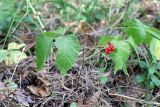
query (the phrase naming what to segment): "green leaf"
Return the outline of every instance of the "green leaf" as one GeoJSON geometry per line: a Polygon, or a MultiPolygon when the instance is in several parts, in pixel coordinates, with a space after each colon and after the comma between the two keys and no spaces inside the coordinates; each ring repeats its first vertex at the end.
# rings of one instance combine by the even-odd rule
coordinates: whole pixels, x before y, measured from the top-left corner
{"type": "Polygon", "coordinates": [[[160,62],[158,62],[156,66],[156,69],[160,69],[160,62]]]}
{"type": "Polygon", "coordinates": [[[156,40],[154,37],[150,43],[150,51],[153,59],[160,60],[160,42],[157,38],[156,40]]]}
{"type": "Polygon", "coordinates": [[[125,27],[126,25],[127,27],[125,31],[126,32],[128,36],[132,36],[132,37],[137,45],[138,44],[139,44],[144,42],[147,36],[146,29],[146,25],[144,25],[144,24],[139,21],[141,20],[135,19],[131,20],[130,20],[125,23],[125,27]]]}
{"type": "Polygon", "coordinates": [[[108,81],[108,78],[104,76],[101,76],[100,79],[101,83],[104,84],[108,81]]]}
{"type": "Polygon", "coordinates": [[[147,68],[148,67],[146,62],[142,61],[139,61],[139,64],[141,68],[147,68]]]}
{"type": "Polygon", "coordinates": [[[55,44],[58,49],[57,55],[56,58],[56,64],[57,66],[60,70],[62,74],[68,73],[66,72],[74,65],[79,54],[80,46],[80,44],[77,38],[74,34],[69,34],[71,35],[61,36],[57,37],[56,40],[55,44]]]}
{"type": "Polygon", "coordinates": [[[129,43],[130,47],[132,47],[135,51],[138,57],[138,61],[140,59],[139,56],[138,46],[136,44],[132,37],[130,35],[129,39],[128,37],[126,41],[129,43]]]}
{"type": "Polygon", "coordinates": [[[146,75],[142,74],[144,75],[137,75],[135,79],[137,83],[141,83],[145,81],[146,77],[146,75]]]}
{"type": "Polygon", "coordinates": [[[10,51],[10,56],[11,60],[15,63],[18,63],[18,61],[22,60],[28,57],[27,56],[26,54],[21,52],[22,51],[10,51]]]}
{"type": "Polygon", "coordinates": [[[14,42],[11,43],[10,42],[7,49],[10,50],[17,50],[25,46],[25,44],[21,43],[23,44],[18,44],[14,42]]]}
{"type": "Polygon", "coordinates": [[[71,103],[70,107],[77,107],[77,105],[74,101],[73,103],[71,103]]]}
{"type": "Polygon", "coordinates": [[[41,33],[43,34],[38,35],[36,39],[36,61],[37,69],[39,70],[43,68],[44,61],[47,59],[51,51],[52,43],[53,43],[53,39],[45,35],[44,34],[46,33],[41,33]]]}
{"type": "Polygon", "coordinates": [[[127,76],[128,74],[126,67],[126,61],[128,60],[130,53],[131,53],[129,44],[123,41],[120,41],[114,40],[110,43],[113,43],[115,47],[116,51],[115,49],[115,52],[110,55],[110,56],[113,60],[115,64],[115,68],[114,69],[115,73],[119,70],[123,70],[123,71],[127,76]]]}
{"type": "Polygon", "coordinates": [[[127,27],[125,31],[126,32],[128,36],[132,36],[134,40],[136,43],[136,44],[140,44],[144,42],[144,43],[149,44],[151,42],[152,38],[156,38],[156,39],[160,40],[160,31],[154,28],[148,26],[142,23],[141,22],[141,21],[137,19],[132,19],[134,20],[130,20],[125,23],[125,27],[126,25],[127,27]]]}
{"type": "Polygon", "coordinates": [[[155,67],[151,66],[149,68],[149,72],[151,75],[155,73],[156,71],[155,67]]]}
{"type": "Polygon", "coordinates": [[[152,82],[158,87],[160,87],[160,81],[158,77],[154,75],[152,75],[151,78],[152,82]]]}
{"type": "Polygon", "coordinates": [[[113,38],[113,37],[109,35],[105,36],[102,36],[99,41],[98,44],[104,46],[109,42],[114,39],[113,38]]]}
{"type": "Polygon", "coordinates": [[[150,90],[151,89],[155,88],[155,85],[152,80],[151,82],[150,80],[149,85],[150,90]]]}
{"type": "Polygon", "coordinates": [[[0,3],[0,8],[1,6],[0,13],[1,13],[0,18],[0,23],[7,19],[7,17],[11,16],[16,13],[12,13],[16,11],[15,4],[16,6],[16,1],[8,0],[1,0],[0,3]]]}
{"type": "Polygon", "coordinates": [[[156,40],[160,40],[160,30],[153,28],[148,28],[147,31],[148,35],[149,33],[151,37],[152,35],[152,37],[158,39],[156,40]]]}
{"type": "Polygon", "coordinates": [[[6,59],[8,52],[7,54],[7,50],[0,50],[0,63],[1,63],[6,59]]]}
{"type": "Polygon", "coordinates": [[[44,35],[50,38],[55,39],[56,36],[57,38],[57,33],[55,32],[45,32],[41,34],[44,35]]]}
{"type": "Polygon", "coordinates": [[[64,35],[67,31],[68,29],[69,31],[69,27],[65,27],[63,28],[59,28],[56,30],[54,32],[59,35],[64,35]]]}
{"type": "MultiPolygon", "coordinates": [[[[1,6],[0,13],[1,13],[0,16],[0,30],[5,30],[6,28],[6,31],[9,27],[11,22],[14,17],[14,16],[16,13],[16,12],[18,5],[20,5],[20,3],[19,3],[15,0],[0,0],[0,8],[1,6]]],[[[16,18],[15,16],[15,21],[19,18],[18,14],[16,18]]]]}

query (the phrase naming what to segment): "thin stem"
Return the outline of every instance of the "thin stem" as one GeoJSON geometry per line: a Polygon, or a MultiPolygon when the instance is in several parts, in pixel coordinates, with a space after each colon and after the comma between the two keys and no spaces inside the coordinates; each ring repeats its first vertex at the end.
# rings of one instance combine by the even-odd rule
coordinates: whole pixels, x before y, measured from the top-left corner
{"type": "Polygon", "coordinates": [[[20,5],[19,5],[17,10],[14,16],[10,26],[6,36],[4,41],[2,49],[3,47],[3,50],[6,43],[7,39],[8,38],[12,27],[14,22],[19,10],[22,3],[22,0],[21,0],[20,5]]]}
{"type": "Polygon", "coordinates": [[[42,31],[43,29],[45,33],[44,27],[45,28],[43,23],[42,22],[42,21],[34,8],[31,3],[30,0],[26,0],[33,12],[35,14],[38,21],[42,29],[42,31]]]}
{"type": "Polygon", "coordinates": [[[25,13],[18,23],[15,28],[12,32],[11,35],[14,31],[15,33],[15,31],[22,21],[27,15],[28,13],[28,3],[26,1],[27,7],[26,12],[25,13]]]}
{"type": "Polygon", "coordinates": [[[18,61],[16,65],[12,74],[11,79],[12,80],[17,68],[21,58],[23,53],[24,53],[26,46],[26,44],[22,51],[18,59],[18,61]]]}

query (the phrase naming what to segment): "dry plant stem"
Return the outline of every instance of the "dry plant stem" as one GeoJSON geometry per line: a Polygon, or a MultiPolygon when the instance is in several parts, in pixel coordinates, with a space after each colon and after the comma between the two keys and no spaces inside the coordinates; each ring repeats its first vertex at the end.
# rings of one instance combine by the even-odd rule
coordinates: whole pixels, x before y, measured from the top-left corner
{"type": "Polygon", "coordinates": [[[111,25],[111,28],[113,28],[118,25],[123,18],[125,14],[126,10],[126,8],[121,14],[121,15],[117,21],[116,19],[116,22],[111,25]]]}
{"type": "Polygon", "coordinates": [[[22,51],[19,57],[18,62],[15,67],[11,77],[11,81],[12,80],[17,68],[20,61],[21,57],[25,50],[26,46],[25,46],[22,51]]]}
{"type": "Polygon", "coordinates": [[[156,105],[160,106],[160,103],[151,101],[147,101],[142,99],[139,99],[127,96],[118,94],[110,93],[108,93],[109,95],[114,96],[125,98],[129,100],[135,101],[136,102],[149,104],[156,105]]]}
{"type": "Polygon", "coordinates": [[[30,1],[31,0],[27,0],[28,5],[29,5],[33,12],[35,14],[38,21],[42,29],[43,31],[45,27],[44,26],[39,16],[36,11],[33,7],[30,1]]]}
{"type": "Polygon", "coordinates": [[[71,92],[73,90],[68,88],[65,86],[65,81],[64,80],[65,76],[63,74],[62,77],[62,82],[61,80],[62,88],[64,88],[66,90],[71,92]]]}

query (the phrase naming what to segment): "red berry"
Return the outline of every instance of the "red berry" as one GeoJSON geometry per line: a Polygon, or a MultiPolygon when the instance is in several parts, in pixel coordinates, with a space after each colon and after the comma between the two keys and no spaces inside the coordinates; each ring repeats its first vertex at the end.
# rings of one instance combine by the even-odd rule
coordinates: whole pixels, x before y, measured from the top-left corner
{"type": "Polygon", "coordinates": [[[107,49],[111,51],[112,51],[112,47],[109,46],[107,49]]]}
{"type": "Polygon", "coordinates": [[[110,49],[106,48],[105,51],[106,54],[110,54],[111,53],[110,49]]]}
{"type": "Polygon", "coordinates": [[[110,47],[110,50],[113,51],[116,49],[114,47],[110,47]]]}
{"type": "Polygon", "coordinates": [[[112,51],[114,51],[115,48],[114,48],[113,44],[109,43],[109,44],[108,48],[112,51]]]}
{"type": "Polygon", "coordinates": [[[109,44],[109,47],[114,47],[113,44],[109,44]]]}
{"type": "Polygon", "coordinates": [[[108,46],[105,50],[105,53],[108,54],[109,54],[115,50],[114,45],[109,42],[108,41],[108,46]]]}

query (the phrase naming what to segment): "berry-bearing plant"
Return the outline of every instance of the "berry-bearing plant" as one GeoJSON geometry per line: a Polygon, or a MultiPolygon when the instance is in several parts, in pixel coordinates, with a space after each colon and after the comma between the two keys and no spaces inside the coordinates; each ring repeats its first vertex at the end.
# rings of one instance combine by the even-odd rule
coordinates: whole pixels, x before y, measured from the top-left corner
{"type": "Polygon", "coordinates": [[[109,35],[111,36],[102,36],[99,41],[99,46],[103,47],[105,55],[106,55],[110,58],[111,58],[114,63],[114,73],[116,73],[119,71],[123,71],[127,76],[128,74],[126,63],[129,58],[129,57],[133,51],[135,51],[137,55],[137,62],[138,62],[140,66],[144,71],[141,75],[137,75],[136,80],[138,81],[136,82],[142,83],[149,88],[160,87],[160,73],[159,71],[160,65],[159,61],[160,57],[160,31],[154,28],[148,26],[142,23],[140,20],[136,19],[132,19],[124,23],[123,35],[115,36],[109,35]],[[142,48],[143,46],[146,51],[145,53],[141,50],[140,45],[142,48]],[[139,58],[140,55],[144,58],[139,58]]]}
{"type": "MultiPolygon", "coordinates": [[[[140,50],[139,46],[144,46],[147,51],[147,56],[144,55],[144,61],[142,61],[138,60],[137,62],[146,66],[146,70],[148,70],[142,75],[138,75],[136,79],[140,82],[145,82],[145,84],[150,84],[148,87],[160,86],[160,74],[158,70],[153,68],[155,67],[153,66],[158,66],[157,64],[160,58],[160,31],[152,27],[150,27],[142,23],[140,20],[136,19],[132,19],[124,23],[123,31],[123,35],[115,36],[109,35],[111,36],[102,36],[99,41],[98,45],[104,49],[104,53],[110,58],[111,58],[114,63],[114,73],[116,73],[121,70],[125,73],[123,74],[129,75],[127,69],[126,63],[129,58],[129,57],[134,50],[137,54],[139,60],[139,56],[140,50]]],[[[62,74],[66,74],[68,70],[72,68],[72,67],[75,63],[79,54],[80,48],[80,44],[76,35],[74,34],[70,34],[64,35],[67,30],[66,28],[63,29],[59,29],[55,31],[51,32],[46,32],[38,35],[36,41],[36,61],[37,67],[39,70],[43,68],[43,64],[44,62],[48,57],[51,52],[52,46],[54,44],[58,50],[56,54],[56,65],[61,72],[62,74]],[[55,40],[55,42],[52,41],[55,40]]]]}

